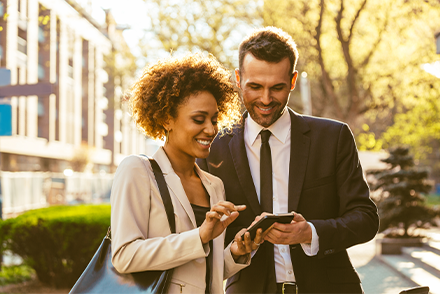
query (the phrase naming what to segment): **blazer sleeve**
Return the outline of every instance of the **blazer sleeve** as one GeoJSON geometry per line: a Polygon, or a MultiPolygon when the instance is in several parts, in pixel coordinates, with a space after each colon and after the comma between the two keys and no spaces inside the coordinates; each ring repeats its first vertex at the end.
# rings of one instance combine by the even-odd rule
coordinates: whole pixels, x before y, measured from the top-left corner
{"type": "Polygon", "coordinates": [[[369,189],[364,177],[360,163],[356,146],[352,133],[346,124],[343,124],[340,130],[337,149],[336,160],[336,183],[337,187],[336,196],[339,202],[339,210],[338,217],[333,219],[317,220],[309,220],[315,226],[319,239],[319,247],[318,258],[344,250],[354,245],[366,242],[372,239],[377,232],[379,224],[379,218],[377,212],[377,208],[369,196],[369,189]]]}
{"type": "MultiPolygon", "coordinates": [[[[251,257],[250,254],[245,255],[239,258],[238,262],[237,262],[233,259],[232,254],[230,248],[232,244],[232,242],[228,244],[224,250],[223,254],[224,258],[224,267],[223,278],[226,279],[232,276],[239,271],[246,267],[250,265],[251,261],[251,257]]],[[[218,178],[219,184],[217,185],[221,187],[221,193],[218,195],[222,195],[220,200],[224,200],[226,199],[225,194],[225,190],[223,182],[219,179],[218,178]]],[[[225,236],[225,232],[223,232],[221,236],[224,238],[225,236]]],[[[221,242],[222,245],[225,242],[221,242]]]]}
{"type": "MultiPolygon", "coordinates": [[[[203,246],[199,236],[199,230],[195,229],[171,235],[168,222],[154,224],[163,227],[164,236],[149,238],[149,224],[155,220],[151,218],[150,211],[152,204],[152,187],[155,183],[154,176],[147,170],[151,168],[147,161],[137,156],[129,156],[120,163],[115,175],[111,195],[112,262],[116,269],[122,273],[138,272],[148,270],[164,270],[177,267],[194,259],[206,257],[209,252],[209,246],[203,246]]],[[[163,212],[166,216],[165,209],[163,212]]]]}

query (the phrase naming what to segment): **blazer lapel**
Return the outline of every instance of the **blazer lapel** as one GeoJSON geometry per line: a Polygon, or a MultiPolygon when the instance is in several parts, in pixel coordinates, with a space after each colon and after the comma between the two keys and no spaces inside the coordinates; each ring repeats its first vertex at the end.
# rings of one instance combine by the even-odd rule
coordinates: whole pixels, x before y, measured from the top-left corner
{"type": "Polygon", "coordinates": [[[188,216],[191,221],[193,228],[197,228],[194,212],[188,199],[180,179],[174,171],[168,158],[163,149],[159,148],[157,152],[153,156],[159,165],[164,175],[165,180],[169,188],[172,192],[171,195],[174,195],[178,200],[188,216]]]}
{"type": "Polygon", "coordinates": [[[307,124],[304,120],[303,117],[295,113],[288,107],[291,119],[291,148],[289,172],[288,202],[288,211],[297,211],[306,171],[309,154],[310,142],[310,138],[304,134],[310,130],[307,124]]]}
{"type": "Polygon", "coordinates": [[[259,203],[258,198],[251,174],[244,141],[244,120],[242,126],[234,130],[234,135],[230,142],[229,141],[229,146],[235,169],[244,192],[248,202],[255,215],[260,215],[262,211],[259,203]]]}

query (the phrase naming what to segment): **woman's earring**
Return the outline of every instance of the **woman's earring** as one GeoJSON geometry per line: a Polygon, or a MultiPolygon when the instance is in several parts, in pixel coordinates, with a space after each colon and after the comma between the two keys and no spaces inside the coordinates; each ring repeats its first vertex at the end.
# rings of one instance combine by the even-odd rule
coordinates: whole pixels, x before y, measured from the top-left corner
{"type": "Polygon", "coordinates": [[[166,134],[164,135],[166,135],[166,139],[165,143],[168,143],[169,141],[169,130],[166,130],[166,134]]]}

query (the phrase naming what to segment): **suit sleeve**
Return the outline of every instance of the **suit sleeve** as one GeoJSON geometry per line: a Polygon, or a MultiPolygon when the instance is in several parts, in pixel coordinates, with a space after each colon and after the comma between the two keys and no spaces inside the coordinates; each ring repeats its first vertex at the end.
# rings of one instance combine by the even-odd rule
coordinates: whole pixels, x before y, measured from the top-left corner
{"type": "Polygon", "coordinates": [[[362,169],[359,160],[357,150],[353,136],[348,126],[344,124],[340,130],[336,158],[336,174],[337,196],[339,203],[339,210],[338,217],[333,219],[317,220],[308,220],[314,224],[319,238],[319,247],[318,258],[344,250],[354,245],[366,242],[372,239],[377,232],[379,224],[379,218],[377,212],[377,208],[369,196],[369,189],[364,177],[362,169]]]}
{"type": "Polygon", "coordinates": [[[164,237],[149,238],[149,224],[154,221],[150,216],[150,212],[152,201],[151,188],[155,183],[147,170],[150,166],[146,161],[136,156],[130,156],[122,161],[116,172],[112,187],[111,198],[112,262],[116,269],[122,273],[126,273],[150,270],[164,270],[176,267],[195,259],[205,257],[209,252],[209,246],[203,246],[200,238],[198,229],[182,232],[178,234],[170,234],[168,223],[164,224],[164,237]]]}

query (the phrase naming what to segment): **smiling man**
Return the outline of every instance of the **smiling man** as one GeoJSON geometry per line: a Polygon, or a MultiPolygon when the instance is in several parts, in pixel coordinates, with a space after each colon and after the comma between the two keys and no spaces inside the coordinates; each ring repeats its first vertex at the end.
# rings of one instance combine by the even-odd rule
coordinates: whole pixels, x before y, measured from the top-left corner
{"type": "Polygon", "coordinates": [[[227,200],[237,204],[244,204],[248,207],[227,230],[225,242],[229,243],[240,229],[247,227],[264,213],[284,213],[294,211],[295,217],[291,224],[275,224],[265,237],[265,241],[254,254],[251,265],[228,280],[226,287],[226,293],[363,293],[359,277],[350,262],[346,249],[354,245],[371,240],[377,232],[379,221],[376,208],[369,196],[369,190],[363,176],[353,135],[346,124],[333,120],[301,115],[287,107],[290,93],[295,87],[297,76],[296,66],[298,55],[295,43],[287,33],[272,26],[256,30],[239,45],[239,67],[236,71],[237,86],[241,89],[242,98],[247,111],[243,116],[242,123],[229,134],[216,138],[211,147],[211,153],[207,158],[198,160],[198,166],[223,179],[227,200]]]}

